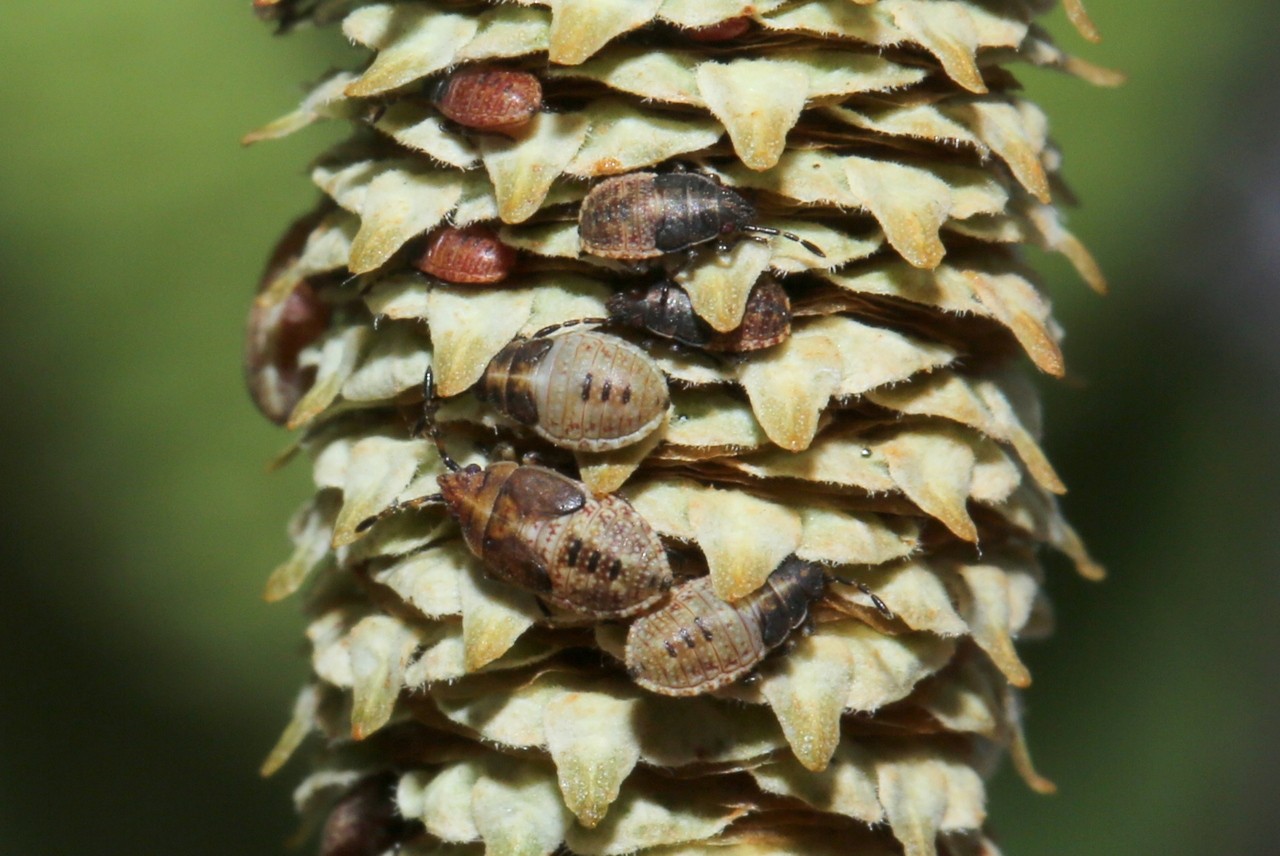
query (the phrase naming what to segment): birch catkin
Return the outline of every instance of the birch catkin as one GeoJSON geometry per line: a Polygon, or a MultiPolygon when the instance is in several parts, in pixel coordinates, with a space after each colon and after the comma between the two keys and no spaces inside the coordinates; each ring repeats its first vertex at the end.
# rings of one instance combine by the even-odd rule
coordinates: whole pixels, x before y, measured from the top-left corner
{"type": "MultiPolygon", "coordinates": [[[[1062,375],[1061,332],[1020,244],[1063,253],[1095,289],[1102,276],[1052,205],[1059,157],[1009,69],[1023,63],[1057,68],[1105,84],[1110,75],[1064,53],[1033,20],[1051,4],[1026,0],[546,0],[382,3],[255,0],[257,11],[286,28],[341,19],[344,35],[369,50],[366,64],[322,79],[297,109],[246,138],[273,139],[321,120],[350,121],[354,134],[313,166],[321,202],[282,242],[253,304],[247,374],[264,413],[298,431],[318,488],[290,527],[296,550],[268,582],[270,600],[304,590],[313,675],[264,771],[273,773],[305,742],[316,752],[296,799],[304,816],[328,822],[319,848],[327,856],[422,854],[989,854],[984,784],[1006,749],[1032,788],[1051,790],[1026,755],[1017,695],[1031,680],[1014,644],[1050,630],[1037,553],[1044,545],[1065,553],[1089,579],[1102,576],[1055,503],[1064,486],[1042,451],[1030,369],[1062,375]],[[583,523],[586,506],[616,506],[661,545],[636,565],[669,564],[677,584],[640,619],[573,606],[536,582],[609,574],[604,529],[583,523]],[[481,520],[449,496],[450,486],[501,470],[504,477],[481,520]],[[633,389],[619,353],[654,369],[633,389]],[[441,262],[430,261],[447,230],[465,230],[441,262]],[[675,692],[652,674],[694,675],[675,692]],[[589,362],[568,337],[597,343],[589,362]]],[[[1068,11],[1083,35],[1095,33],[1075,1],[1068,11]]]]}

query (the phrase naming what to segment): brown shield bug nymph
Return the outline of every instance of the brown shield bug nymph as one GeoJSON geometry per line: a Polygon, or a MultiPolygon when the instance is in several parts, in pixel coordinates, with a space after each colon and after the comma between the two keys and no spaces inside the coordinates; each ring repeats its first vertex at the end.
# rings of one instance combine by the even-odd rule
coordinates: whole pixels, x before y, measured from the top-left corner
{"type": "Polygon", "coordinates": [[[491,359],[476,388],[477,397],[558,447],[576,451],[608,451],[640,441],[660,425],[670,404],[666,379],[658,365],[644,351],[620,338],[592,331],[572,331],[555,336],[549,335],[565,325],[556,325],[537,332],[532,338],[514,340],[491,359]]]}
{"type": "Polygon", "coordinates": [[[825,257],[820,248],[792,233],[752,224],[756,214],[755,207],[736,191],[721,184],[715,178],[697,172],[677,171],[669,173],[637,172],[605,179],[591,189],[581,204],[579,215],[579,233],[582,250],[598,257],[622,260],[651,259],[713,241],[720,241],[741,232],[785,237],[797,242],[816,255],[825,257]]]}
{"type": "MultiPolygon", "coordinates": [[[[810,606],[823,595],[828,577],[820,566],[792,556],[783,561],[760,588],[731,604],[714,594],[710,576],[698,577],[675,588],[666,604],[632,623],[626,639],[625,659],[628,672],[638,685],[665,696],[692,696],[723,688],[752,671],[767,655],[807,620],[810,606]]],[[[893,617],[881,600],[863,587],[859,586],[885,615],[893,617]]]]}
{"type": "Polygon", "coordinates": [[[427,93],[441,114],[459,125],[479,131],[509,134],[528,124],[542,107],[542,90],[540,80],[529,72],[477,66],[459,69],[428,85],[427,93]]]}
{"type": "Polygon", "coordinates": [[[337,801],[331,810],[322,830],[319,851],[320,856],[377,856],[396,846],[408,836],[414,826],[399,814],[395,801],[396,775],[389,773],[369,777],[359,782],[337,801]]]}
{"type": "Polygon", "coordinates": [[[446,452],[433,418],[434,395],[428,371],[423,422],[435,440],[448,473],[437,477],[440,493],[395,504],[359,525],[362,532],[384,516],[406,509],[442,502],[459,526],[468,548],[485,563],[493,577],[531,592],[556,607],[602,619],[628,617],[653,606],[672,585],[672,573],[663,544],[649,524],[624,498],[614,495],[596,496],[582,483],[545,467],[504,461],[461,468],[446,452]]]}
{"type": "Polygon", "coordinates": [[[516,250],[503,243],[492,229],[477,224],[462,228],[447,226],[432,233],[428,238],[425,248],[413,263],[417,269],[446,282],[457,284],[490,284],[504,281],[516,263],[516,250]]]}
{"type": "Polygon", "coordinates": [[[717,331],[695,313],[688,293],[670,280],[612,295],[606,303],[610,319],[633,328],[647,331],[682,344],[712,352],[741,353],[769,348],[782,342],[790,335],[791,323],[790,302],[784,289],[773,278],[765,276],[753,288],[748,299],[742,322],[737,329],[726,332],[717,331]]]}

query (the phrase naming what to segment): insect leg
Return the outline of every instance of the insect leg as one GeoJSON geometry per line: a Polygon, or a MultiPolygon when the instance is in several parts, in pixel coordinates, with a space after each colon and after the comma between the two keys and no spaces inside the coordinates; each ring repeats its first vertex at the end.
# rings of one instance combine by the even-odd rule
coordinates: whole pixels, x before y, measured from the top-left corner
{"type": "Polygon", "coordinates": [[[411,510],[434,504],[442,504],[444,499],[442,494],[438,493],[403,501],[395,501],[382,511],[363,520],[356,526],[355,530],[358,534],[365,532],[382,519],[398,513],[404,510],[411,510]]]}
{"type": "Polygon", "coordinates": [[[443,440],[434,417],[439,405],[435,392],[432,369],[429,365],[424,374],[423,387],[424,400],[421,416],[412,430],[412,436],[420,436],[425,430],[435,443],[439,455],[446,468],[453,472],[458,472],[461,468],[449,454],[444,446],[443,440]]]}

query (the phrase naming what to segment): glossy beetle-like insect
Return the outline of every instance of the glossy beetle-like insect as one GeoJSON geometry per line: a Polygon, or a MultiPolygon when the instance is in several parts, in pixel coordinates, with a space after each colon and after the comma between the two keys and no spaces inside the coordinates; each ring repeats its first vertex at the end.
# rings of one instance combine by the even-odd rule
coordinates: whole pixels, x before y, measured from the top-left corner
{"type": "MultiPolygon", "coordinates": [[[[247,318],[243,362],[244,377],[250,396],[261,413],[276,424],[285,424],[294,408],[313,384],[315,369],[298,366],[299,353],[319,338],[328,327],[332,308],[319,295],[310,280],[301,280],[283,301],[266,304],[255,301],[247,318]]],[[[259,292],[269,287],[278,275],[297,258],[308,236],[321,217],[317,213],[299,219],[288,229],[275,248],[261,278],[259,292]]]]}
{"type": "MultiPolygon", "coordinates": [[[[783,561],[760,588],[732,604],[721,599],[714,593],[710,576],[699,577],[674,588],[667,604],[633,622],[626,637],[625,660],[628,672],[638,685],[656,693],[672,696],[690,696],[717,690],[745,676],[807,620],[811,604],[823,595],[828,577],[820,566],[792,556],[783,561]]],[[[893,618],[884,602],[864,587],[859,585],[883,614],[893,618]]]]}
{"type": "Polygon", "coordinates": [[[361,532],[383,517],[406,508],[443,503],[460,528],[467,547],[484,562],[495,578],[529,591],[556,607],[602,619],[632,616],[654,605],[672,585],[672,574],[665,550],[656,533],[626,499],[616,495],[595,496],[584,484],[545,467],[499,461],[482,468],[475,464],[462,469],[445,451],[433,417],[434,395],[429,370],[425,384],[423,423],[436,442],[448,472],[438,477],[439,493],[396,504],[360,524],[361,532]]]}
{"type": "Polygon", "coordinates": [[[579,236],[583,251],[599,257],[622,260],[651,259],[713,241],[718,241],[740,232],[786,237],[799,243],[815,255],[824,256],[820,248],[795,234],[753,224],[756,214],[755,207],[736,191],[701,173],[678,171],[669,173],[637,172],[605,179],[591,189],[581,204],[579,215],[579,236]]]}
{"type": "Polygon", "coordinates": [[[260,18],[264,20],[276,20],[285,15],[292,5],[291,0],[253,0],[252,5],[255,13],[260,18]]]}
{"type": "Polygon", "coordinates": [[[529,123],[542,107],[542,90],[540,80],[529,72],[478,66],[459,69],[429,85],[428,95],[444,116],[464,127],[485,132],[512,133],[529,123]]]}
{"type": "Polygon", "coordinates": [[[492,229],[477,224],[461,228],[449,226],[441,228],[430,235],[423,251],[414,261],[414,266],[419,270],[446,282],[457,284],[490,284],[500,282],[508,276],[516,261],[516,250],[503,243],[492,229]]]}
{"type": "Polygon", "coordinates": [[[369,777],[357,783],[333,806],[322,830],[319,851],[320,856],[378,856],[405,840],[413,826],[400,815],[394,800],[396,778],[394,774],[387,773],[369,777]]]}
{"type": "Polygon", "coordinates": [[[724,19],[718,23],[685,31],[686,36],[694,41],[709,43],[728,41],[743,35],[752,28],[752,20],[749,16],[724,19]]]}
{"type": "Polygon", "coordinates": [[[642,329],[686,345],[714,352],[739,353],[765,349],[781,343],[790,335],[791,323],[790,302],[784,289],[770,277],[764,277],[752,288],[740,326],[732,331],[718,332],[696,314],[688,293],[673,282],[665,281],[612,295],[606,303],[610,319],[637,329],[642,329]]]}
{"type": "Polygon", "coordinates": [[[537,332],[532,338],[514,340],[491,359],[476,388],[477,397],[558,447],[578,451],[608,451],[638,442],[659,426],[669,405],[669,391],[662,370],[644,351],[620,338],[592,331],[573,331],[553,336],[549,334],[566,325],[557,325],[537,332]]]}
{"type": "Polygon", "coordinates": [[[312,19],[319,23],[330,20],[341,13],[341,4],[331,0],[253,0],[252,4],[254,11],[261,20],[277,23],[277,33],[285,33],[305,20],[312,19]]]}
{"type": "Polygon", "coordinates": [[[255,13],[262,21],[279,21],[285,27],[302,15],[297,8],[299,4],[298,0],[252,0],[252,6],[255,13]]]}

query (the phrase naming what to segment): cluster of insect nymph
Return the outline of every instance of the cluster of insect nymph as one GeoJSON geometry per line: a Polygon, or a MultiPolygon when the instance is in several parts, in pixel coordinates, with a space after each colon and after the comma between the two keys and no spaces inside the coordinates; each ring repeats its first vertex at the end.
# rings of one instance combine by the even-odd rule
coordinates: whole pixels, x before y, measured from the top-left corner
{"type": "MultiPolygon", "coordinates": [[[[666,550],[659,536],[626,499],[614,494],[595,495],[585,484],[531,459],[460,466],[447,451],[435,414],[438,404],[428,369],[420,429],[431,434],[447,472],[437,478],[440,492],[395,503],[358,526],[363,532],[385,517],[429,505],[443,505],[458,525],[467,546],[497,579],[538,595],[546,604],[599,621],[641,616],[631,624],[626,643],[627,673],[642,687],[664,695],[687,696],[716,690],[746,675],[806,621],[811,603],[823,596],[828,576],[818,565],[791,557],[782,562],[758,590],[732,604],[716,596],[706,575],[676,584],[666,550]]],[[[517,414],[557,447],[573,450],[613,448],[645,436],[666,407],[665,386],[657,369],[636,359],[638,348],[595,333],[556,336],[553,328],[512,344],[492,360],[481,382],[483,399],[508,416],[517,414]],[[554,347],[572,341],[573,336],[590,336],[595,340],[564,345],[572,356],[555,374],[539,370],[554,347]],[[541,413],[566,413],[565,399],[581,404],[577,413],[563,421],[539,419],[541,413]],[[594,383],[603,367],[604,380],[594,383]]],[[[859,586],[888,619],[894,616],[878,596],[859,586]]]]}
{"type": "MultiPolygon", "coordinates": [[[[548,621],[631,621],[625,644],[625,670],[636,684],[659,695],[690,696],[718,690],[749,675],[797,630],[809,624],[811,607],[825,595],[831,578],[821,566],[792,556],[781,562],[761,587],[732,603],[717,597],[707,574],[677,578],[667,544],[622,495],[594,493],[588,485],[533,455],[461,467],[451,455],[436,414],[441,404],[428,368],[418,428],[433,439],[446,472],[438,477],[438,492],[397,502],[358,525],[363,533],[385,518],[428,506],[442,506],[457,524],[466,546],[496,579],[534,594],[546,606],[548,621]]],[[[581,253],[609,263],[653,266],[658,278],[608,298],[604,317],[572,319],[510,342],[490,360],[473,389],[479,402],[557,449],[580,453],[608,452],[641,442],[664,424],[671,402],[667,378],[647,349],[614,332],[734,359],[781,344],[791,334],[792,310],[786,289],[767,274],[750,291],[741,325],[727,332],[714,329],[695,313],[690,296],[670,272],[706,246],[724,248],[736,238],[785,237],[822,258],[821,248],[794,234],[759,225],[754,204],[707,172],[679,167],[627,173],[601,179],[590,188],[575,212],[581,253]]],[[[543,107],[541,82],[529,71],[466,66],[428,82],[421,93],[449,122],[478,134],[517,134],[543,107]]],[[[297,352],[327,323],[327,311],[309,290],[295,293],[273,316],[250,321],[249,386],[263,411],[280,422],[306,386],[296,366],[297,352]]],[[[519,265],[519,252],[502,241],[496,228],[476,224],[434,229],[408,254],[407,265],[444,285],[492,285],[505,281],[519,265]]],[[[878,596],[854,582],[887,619],[894,616],[878,596]]]]}

